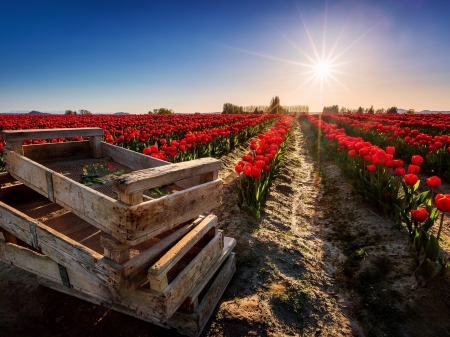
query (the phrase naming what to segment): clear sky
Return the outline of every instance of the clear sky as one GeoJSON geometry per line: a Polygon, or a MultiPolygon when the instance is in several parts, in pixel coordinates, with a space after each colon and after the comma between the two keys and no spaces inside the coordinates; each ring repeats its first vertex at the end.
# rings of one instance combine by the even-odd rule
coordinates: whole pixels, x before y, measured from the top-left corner
{"type": "Polygon", "coordinates": [[[392,106],[408,109],[450,110],[450,1],[420,0],[323,0],[305,1],[220,0],[98,1],[93,0],[61,1],[10,1],[2,0],[0,15],[0,112],[19,110],[59,111],[67,109],[85,109],[95,112],[116,112],[145,113],[153,108],[167,107],[179,112],[206,112],[221,111],[224,102],[240,105],[268,104],[276,94],[284,105],[305,104],[313,111],[319,111],[326,105],[384,108],[392,106]]]}

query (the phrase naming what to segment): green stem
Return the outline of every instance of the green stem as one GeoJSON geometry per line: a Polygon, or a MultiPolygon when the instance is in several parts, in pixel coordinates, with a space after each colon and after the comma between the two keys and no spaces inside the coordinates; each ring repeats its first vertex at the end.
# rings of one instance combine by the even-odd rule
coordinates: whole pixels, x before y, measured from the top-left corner
{"type": "Polygon", "coordinates": [[[437,236],[437,240],[439,240],[442,227],[444,216],[444,214],[446,213],[442,212],[441,217],[440,224],[437,236]]]}

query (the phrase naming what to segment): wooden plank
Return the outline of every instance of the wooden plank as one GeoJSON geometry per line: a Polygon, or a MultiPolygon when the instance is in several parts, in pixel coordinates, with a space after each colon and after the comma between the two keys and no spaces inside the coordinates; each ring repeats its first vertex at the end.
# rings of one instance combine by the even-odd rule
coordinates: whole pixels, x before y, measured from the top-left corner
{"type": "Polygon", "coordinates": [[[222,267],[220,272],[217,276],[214,281],[208,289],[202,300],[199,304],[195,312],[190,313],[180,310],[176,312],[164,323],[168,327],[176,328],[179,333],[192,337],[198,337],[201,333],[227,287],[233,276],[236,269],[235,254],[231,252],[231,254],[225,263],[222,267]]]}
{"type": "Polygon", "coordinates": [[[113,237],[103,232],[100,238],[100,243],[104,250],[104,256],[114,261],[119,264],[121,264],[130,259],[130,245],[123,243],[119,241],[113,237]]]}
{"type": "Polygon", "coordinates": [[[216,237],[204,248],[162,292],[163,296],[171,299],[166,304],[166,311],[163,315],[163,321],[169,318],[184,301],[186,297],[194,287],[195,284],[204,276],[207,271],[218,259],[223,249],[223,238],[222,233],[218,233],[216,237]]]}
{"type": "Polygon", "coordinates": [[[219,179],[214,181],[185,190],[168,195],[158,199],[148,201],[134,206],[130,206],[127,211],[127,224],[128,234],[127,238],[131,241],[132,245],[142,242],[149,238],[153,237],[181,223],[195,218],[221,204],[223,180],[219,179]]]}
{"type": "Polygon", "coordinates": [[[110,235],[123,242],[127,240],[127,235],[125,227],[126,219],[125,210],[126,206],[122,203],[68,178],[58,173],[54,172],[52,176],[53,180],[55,202],[70,210],[78,216],[110,235]]]}
{"type": "Polygon", "coordinates": [[[57,264],[52,260],[44,255],[32,251],[26,248],[9,243],[0,243],[0,260],[2,260],[34,274],[47,277],[56,281],[61,280],[59,270],[57,264]]]}
{"type": "Polygon", "coordinates": [[[102,150],[101,141],[102,135],[98,135],[96,136],[91,136],[89,140],[90,142],[90,156],[93,158],[101,158],[102,156],[102,150]]]}
{"type": "Polygon", "coordinates": [[[154,158],[150,156],[145,155],[117,146],[102,142],[103,157],[110,158],[115,162],[128,167],[133,170],[140,170],[149,168],[162,166],[171,165],[171,163],[154,158]]]}
{"type": "Polygon", "coordinates": [[[90,153],[89,150],[90,141],[72,141],[74,142],[53,143],[29,145],[23,147],[24,156],[34,161],[44,162],[47,161],[62,160],[66,158],[77,159],[88,158],[90,153]]]}
{"type": "Polygon", "coordinates": [[[224,247],[220,256],[217,262],[209,269],[207,273],[200,281],[196,283],[194,287],[186,298],[183,306],[190,307],[192,306],[196,308],[195,302],[199,303],[197,300],[200,293],[218,270],[226,259],[232,252],[236,244],[236,239],[228,237],[224,237],[224,247]]]}
{"type": "Polygon", "coordinates": [[[69,269],[82,273],[93,282],[101,283],[112,290],[119,289],[121,286],[123,278],[123,267],[113,262],[106,259],[100,254],[84,246],[64,235],[16,210],[10,206],[0,202],[0,226],[29,245],[33,247],[33,241],[30,229],[30,223],[33,221],[36,233],[37,248],[57,262],[69,269]]]}
{"type": "Polygon", "coordinates": [[[213,158],[203,158],[174,164],[168,166],[152,168],[133,172],[114,179],[113,186],[119,191],[128,194],[160,186],[167,185],[179,180],[202,174],[213,172],[219,170],[221,167],[221,161],[213,158]]]}
{"type": "Polygon", "coordinates": [[[26,185],[46,197],[48,197],[48,193],[47,176],[46,174],[47,168],[39,164],[34,162],[27,158],[12,151],[7,148],[3,148],[3,155],[5,159],[5,167],[8,172],[16,179],[22,181],[26,185]]]}
{"type": "Polygon", "coordinates": [[[1,132],[4,141],[18,141],[36,139],[47,139],[65,137],[65,138],[77,136],[85,137],[88,136],[103,136],[103,128],[55,128],[53,129],[39,129],[17,130],[6,130],[1,132]]]}
{"type": "Polygon", "coordinates": [[[23,155],[23,148],[22,141],[8,141],[6,144],[11,150],[21,155],[23,155]]]}
{"type": "Polygon", "coordinates": [[[167,273],[199,240],[213,227],[217,227],[218,220],[216,216],[212,214],[210,214],[201,221],[201,223],[197,226],[172,247],[167,253],[148,270],[149,281],[152,279],[161,280],[167,273]]]}
{"type": "Polygon", "coordinates": [[[184,226],[175,232],[161,240],[156,244],[123,264],[125,277],[132,278],[136,273],[149,267],[148,262],[152,260],[160,254],[168,249],[175,242],[181,238],[189,232],[199,224],[204,217],[201,217],[184,226]]]}
{"type": "Polygon", "coordinates": [[[125,194],[119,191],[118,194],[118,200],[122,202],[127,205],[134,205],[142,203],[144,200],[143,195],[143,191],[139,191],[134,193],[129,194],[125,194]]]}

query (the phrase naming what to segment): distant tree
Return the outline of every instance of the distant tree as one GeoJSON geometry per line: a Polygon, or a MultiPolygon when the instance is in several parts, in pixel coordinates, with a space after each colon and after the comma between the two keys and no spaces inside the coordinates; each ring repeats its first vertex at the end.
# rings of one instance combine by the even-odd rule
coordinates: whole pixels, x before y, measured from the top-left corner
{"type": "Polygon", "coordinates": [[[277,96],[276,96],[271,99],[271,100],[268,113],[272,114],[276,114],[280,113],[280,98],[277,96]]]}
{"type": "Polygon", "coordinates": [[[374,112],[377,114],[385,114],[386,112],[384,108],[379,108],[381,109],[378,109],[374,112]]]}
{"type": "Polygon", "coordinates": [[[408,109],[406,112],[406,114],[414,114],[415,110],[413,109],[408,109]]]}
{"type": "Polygon", "coordinates": [[[77,114],[76,110],[65,110],[65,114],[68,115],[70,115],[77,114]]]}
{"type": "Polygon", "coordinates": [[[364,113],[364,109],[360,106],[356,111],[357,114],[363,114],[364,113]]]}
{"type": "Polygon", "coordinates": [[[88,110],[83,109],[79,109],[81,110],[78,110],[78,113],[82,115],[85,115],[92,114],[92,112],[88,110]]]}
{"type": "Polygon", "coordinates": [[[231,103],[224,103],[222,113],[225,114],[242,114],[243,112],[243,108],[242,106],[238,106],[231,103]]]}
{"type": "Polygon", "coordinates": [[[374,114],[375,110],[374,112],[373,104],[367,111],[367,114],[374,114]]]}
{"type": "Polygon", "coordinates": [[[164,108],[160,108],[158,109],[153,109],[153,111],[149,111],[148,114],[174,114],[174,111],[171,109],[164,108]]]}
{"type": "Polygon", "coordinates": [[[398,112],[397,107],[395,106],[388,108],[386,111],[387,114],[397,114],[398,112]]]}
{"type": "Polygon", "coordinates": [[[324,107],[322,112],[328,114],[337,114],[339,113],[339,109],[338,105],[331,105],[333,106],[324,107]]]}

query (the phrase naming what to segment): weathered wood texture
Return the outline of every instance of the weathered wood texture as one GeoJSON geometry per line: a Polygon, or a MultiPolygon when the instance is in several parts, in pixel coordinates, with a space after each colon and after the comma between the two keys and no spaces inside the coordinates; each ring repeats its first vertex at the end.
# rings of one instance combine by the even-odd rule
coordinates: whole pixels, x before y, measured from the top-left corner
{"type": "Polygon", "coordinates": [[[54,129],[39,129],[17,130],[6,130],[1,132],[2,137],[4,141],[9,142],[36,139],[47,139],[65,137],[70,137],[79,136],[83,137],[94,136],[103,136],[103,128],[56,128],[54,129]]]}
{"type": "Polygon", "coordinates": [[[7,146],[3,150],[3,154],[5,161],[5,167],[12,177],[23,182],[26,185],[47,198],[49,196],[49,192],[47,180],[47,171],[52,172],[52,171],[41,165],[11,150],[7,146]]]}
{"type": "MultiPolygon", "coordinates": [[[[222,189],[222,181],[219,179],[186,189],[154,200],[144,201],[141,192],[129,195],[127,199],[116,200],[94,190],[47,168],[5,147],[4,155],[7,169],[14,178],[19,180],[29,187],[53,201],[70,210],[86,221],[122,242],[126,242],[132,245],[136,245],[172,228],[179,224],[195,218],[217,206],[221,203],[222,189]],[[143,201],[136,205],[130,206],[126,204],[143,201]]],[[[210,164],[205,165],[209,170],[219,168],[220,161],[212,160],[210,164]]],[[[181,172],[198,172],[192,167],[185,170],[181,168],[181,172]]],[[[174,179],[173,172],[169,170],[170,181],[174,179]]],[[[164,168],[170,168],[170,164],[164,168]]],[[[213,176],[214,172],[209,172],[213,176]]]]}
{"type": "Polygon", "coordinates": [[[162,167],[159,167],[136,171],[122,176],[115,179],[113,186],[120,192],[127,194],[133,193],[161,186],[170,184],[176,181],[185,179],[197,175],[218,171],[221,167],[221,161],[213,158],[202,158],[200,159],[178,163],[162,167]]]}
{"type": "Polygon", "coordinates": [[[165,325],[171,328],[175,328],[182,334],[192,337],[199,337],[209,318],[213,312],[235,272],[236,268],[235,254],[231,253],[227,260],[214,280],[197,306],[194,312],[187,312],[184,310],[178,310],[166,321],[165,325]]]}
{"type": "Polygon", "coordinates": [[[75,142],[54,143],[40,144],[23,146],[23,155],[28,158],[34,161],[38,162],[42,162],[59,160],[63,160],[68,158],[72,159],[76,159],[87,158],[90,156],[90,141],[73,141],[75,142]]]}
{"type": "Polygon", "coordinates": [[[126,149],[103,142],[101,144],[102,147],[103,157],[110,158],[115,162],[128,167],[133,170],[141,170],[153,167],[155,167],[171,165],[171,163],[164,161],[126,149]]]}
{"type": "Polygon", "coordinates": [[[222,200],[222,180],[219,179],[214,181],[185,190],[168,195],[158,199],[147,201],[137,205],[129,207],[127,211],[127,229],[135,229],[128,231],[128,239],[135,244],[157,235],[183,222],[193,219],[219,205],[222,200]]]}
{"type": "Polygon", "coordinates": [[[186,298],[183,304],[183,307],[188,308],[192,311],[195,311],[197,306],[199,303],[198,297],[199,297],[201,291],[205,288],[208,283],[213,277],[214,275],[222,265],[223,263],[231,253],[234,248],[236,244],[236,239],[228,237],[224,237],[224,247],[220,256],[216,263],[210,268],[206,274],[200,281],[196,283],[194,287],[186,298]]]}
{"type": "MultiPolygon", "coordinates": [[[[15,265],[21,268],[36,274],[42,278],[50,281],[49,284],[57,284],[56,289],[87,300],[109,306],[116,310],[155,322],[162,323],[168,319],[181,304],[183,299],[179,298],[181,289],[192,288],[193,283],[185,284],[179,280],[188,277],[192,277],[192,273],[199,275],[204,275],[206,270],[203,270],[202,266],[206,266],[205,262],[210,258],[211,249],[206,250],[203,256],[198,258],[203,261],[197,268],[193,268],[186,267],[184,272],[171,283],[181,284],[183,287],[173,286],[161,293],[143,288],[138,288],[120,301],[116,300],[106,288],[99,287],[98,284],[88,279],[85,275],[67,268],[68,280],[70,284],[70,288],[64,286],[58,264],[47,256],[32,251],[26,248],[12,244],[0,242],[0,259],[15,265]]],[[[223,250],[230,247],[220,249],[218,256],[223,255],[223,250]]],[[[196,311],[202,308],[203,298],[196,311]]],[[[197,282],[194,278],[192,282],[197,282]]],[[[216,257],[215,262],[219,261],[216,257]]],[[[218,247],[215,243],[214,247],[218,247]]]]}
{"type": "Polygon", "coordinates": [[[123,242],[127,241],[126,216],[126,211],[125,207],[122,203],[68,178],[58,173],[53,172],[52,176],[55,202],[68,209],[84,220],[88,222],[112,236],[123,242]]]}
{"type": "Polygon", "coordinates": [[[120,265],[108,259],[62,234],[24,214],[4,203],[0,201],[0,226],[13,235],[36,249],[49,256],[53,260],[71,270],[81,273],[88,279],[116,293],[123,283],[123,267],[120,265]]]}

